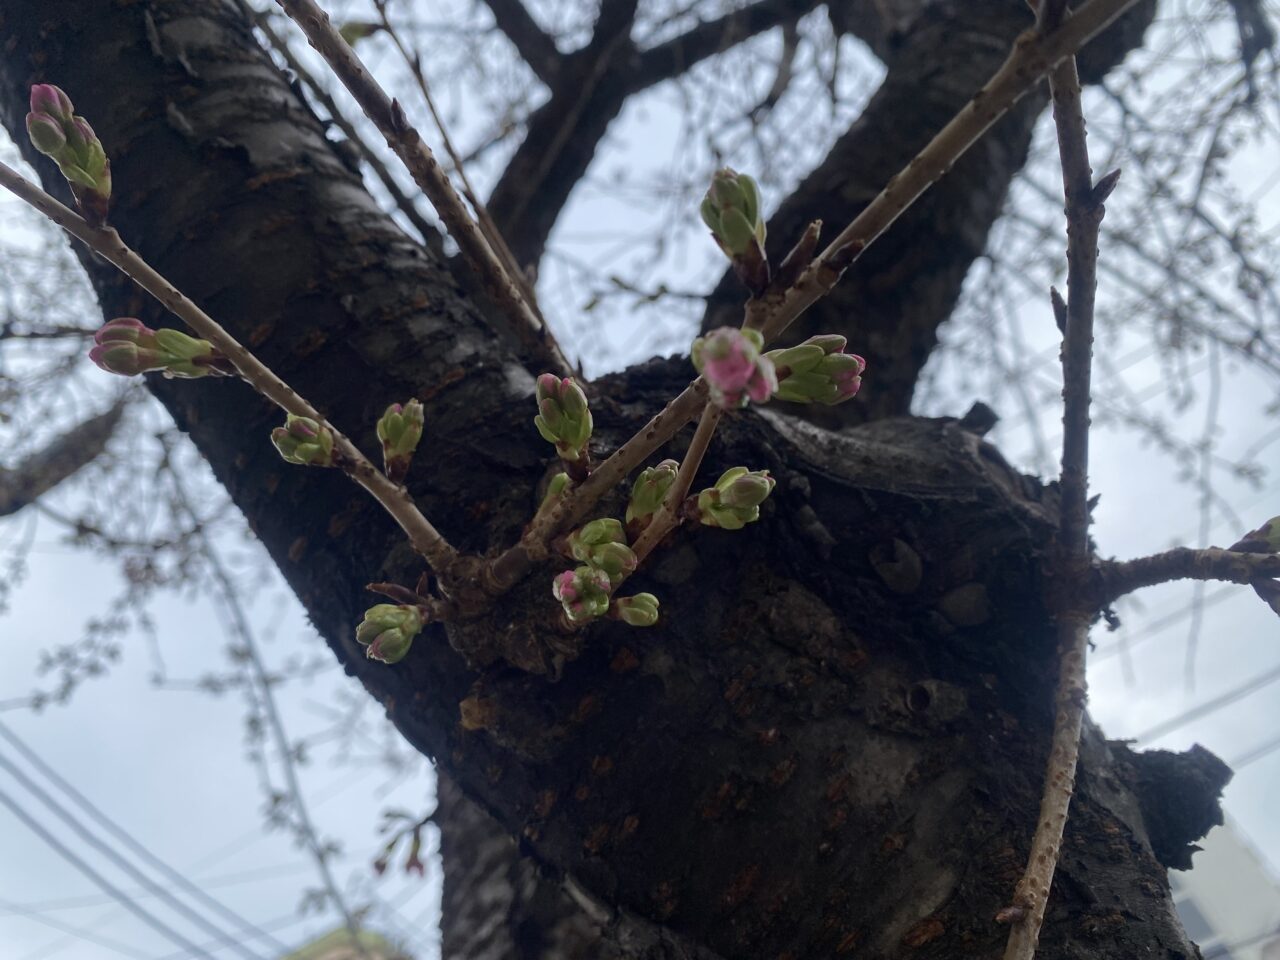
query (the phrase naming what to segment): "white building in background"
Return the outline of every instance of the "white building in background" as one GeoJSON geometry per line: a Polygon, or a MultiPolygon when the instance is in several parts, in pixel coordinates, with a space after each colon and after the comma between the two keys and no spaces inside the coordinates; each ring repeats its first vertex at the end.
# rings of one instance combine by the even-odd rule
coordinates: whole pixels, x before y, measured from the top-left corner
{"type": "Polygon", "coordinates": [[[1280,960],[1280,882],[1260,855],[1228,818],[1226,825],[1214,829],[1200,844],[1204,849],[1194,855],[1192,871],[1173,871],[1169,874],[1177,910],[1189,937],[1199,945],[1205,960],[1280,960]]]}

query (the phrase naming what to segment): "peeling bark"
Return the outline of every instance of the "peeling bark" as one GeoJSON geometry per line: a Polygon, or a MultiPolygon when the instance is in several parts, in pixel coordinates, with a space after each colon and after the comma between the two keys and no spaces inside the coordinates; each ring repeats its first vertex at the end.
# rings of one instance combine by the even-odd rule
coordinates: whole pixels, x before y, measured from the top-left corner
{"type": "MultiPolygon", "coordinates": [[[[664,621],[649,632],[601,623],[557,681],[501,666],[472,667],[449,644],[463,632],[432,627],[395,668],[364,660],[352,636],[372,580],[414,581],[421,570],[392,525],[336,473],[282,464],[266,437],[279,415],[240,384],[154,380],[149,385],[210,462],[343,666],[383,704],[401,732],[507,831],[543,873],[569,885],[604,919],[609,946],[628,958],[994,957],[1005,933],[992,919],[1013,888],[1031,835],[1049,730],[1054,661],[1040,568],[1056,523],[1054,492],[1011,470],[995,450],[952,420],[886,419],[837,434],[770,410],[729,418],[709,457],[708,476],[738,462],[771,470],[780,483],[760,522],[737,534],[705,529],[682,533],[635,582],[663,597],[664,621]]],[[[374,418],[388,402],[418,395],[427,407],[427,441],[411,489],[427,514],[462,548],[482,551],[511,543],[531,511],[547,452],[530,425],[532,381],[445,267],[382,215],[259,48],[235,6],[210,0],[92,3],[10,0],[0,15],[0,106],[9,129],[20,131],[30,82],[60,82],[109,146],[118,193],[111,219],[136,248],[371,448],[374,418]]],[[[1043,959],[1195,956],[1173,916],[1165,874],[1149,839],[1138,785],[1141,765],[1091,731],[1042,945],[1043,959]]],[[[600,448],[617,444],[688,378],[686,361],[646,363],[592,387],[600,448]]],[[[487,623],[547,641],[550,567],[504,599],[487,623]]],[[[154,304],[85,257],[106,313],[164,322],[154,304]]],[[[1161,824],[1161,849],[1192,841],[1201,820],[1171,817],[1161,824]]]]}

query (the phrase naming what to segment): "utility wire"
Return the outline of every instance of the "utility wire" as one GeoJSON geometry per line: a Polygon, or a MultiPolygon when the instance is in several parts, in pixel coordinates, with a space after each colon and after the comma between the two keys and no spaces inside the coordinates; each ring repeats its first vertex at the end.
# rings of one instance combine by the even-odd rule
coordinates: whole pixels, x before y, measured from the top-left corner
{"type": "MultiPolygon", "coordinates": [[[[96,893],[78,896],[20,902],[0,901],[0,917],[12,912],[21,912],[25,914],[44,914],[67,910],[74,910],[114,903],[113,898],[96,893]]],[[[238,886],[283,876],[290,876],[311,869],[307,864],[296,862],[252,869],[195,881],[207,888],[238,886]]],[[[136,900],[148,900],[148,892],[140,888],[131,888],[123,891],[126,896],[136,900]]]]}
{"type": "MultiPolygon", "coordinates": [[[[96,835],[9,759],[0,752],[0,768],[6,771],[40,802],[43,808],[51,812],[64,822],[84,841],[96,849],[113,864],[166,905],[206,933],[219,939],[226,946],[238,952],[248,960],[263,960],[260,956],[176,897],[128,860],[109,844],[96,835]]],[[[128,896],[118,889],[112,891],[113,896],[128,896]]]]}
{"type": "Polygon", "coordinates": [[[353,947],[360,956],[367,959],[368,953],[358,935],[359,927],[352,912],[343,898],[307,808],[292,757],[288,738],[271,687],[271,682],[254,633],[239,599],[237,588],[203,527],[199,527],[197,515],[185,488],[171,462],[166,459],[167,469],[178,507],[197,525],[193,540],[206,562],[221,594],[232,630],[238,637],[245,650],[260,693],[261,703],[279,755],[282,769],[303,838],[315,861],[325,890],[342,917],[353,947]]]}
{"type": "Polygon", "coordinates": [[[1267,672],[1256,675],[1240,685],[1218,696],[1193,707],[1162,722],[1136,736],[1134,740],[1140,743],[1156,739],[1234,703],[1274,682],[1280,681],[1280,664],[1267,672]]]}
{"type": "Polygon", "coordinates": [[[1228,761],[1228,766],[1237,771],[1270,755],[1280,749],[1280,737],[1275,737],[1228,761]]]}
{"type": "Polygon", "coordinates": [[[0,802],[17,818],[80,872],[115,899],[148,926],[185,951],[187,956],[210,960],[215,960],[212,956],[133,901],[64,844],[47,829],[31,816],[8,794],[0,789],[0,802]]]}
{"type": "Polygon", "coordinates": [[[102,827],[172,883],[234,925],[238,936],[247,932],[253,934],[253,939],[265,940],[273,952],[286,953],[289,947],[227,907],[174,868],[156,856],[123,828],[107,817],[103,811],[53,769],[6,725],[0,722],[0,736],[10,744],[38,771],[56,787],[69,797],[102,827]]]}
{"type": "Polygon", "coordinates": [[[90,929],[75,926],[60,920],[42,915],[39,911],[30,909],[21,904],[0,899],[0,910],[49,927],[75,938],[83,940],[135,960],[151,960],[150,956],[139,949],[103,936],[90,929]]]}

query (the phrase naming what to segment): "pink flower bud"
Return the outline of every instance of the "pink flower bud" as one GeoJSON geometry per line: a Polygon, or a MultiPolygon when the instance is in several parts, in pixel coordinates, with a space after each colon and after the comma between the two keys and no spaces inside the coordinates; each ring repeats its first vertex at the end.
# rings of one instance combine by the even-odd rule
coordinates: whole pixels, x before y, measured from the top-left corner
{"type": "Polygon", "coordinates": [[[163,369],[168,361],[167,355],[155,350],[143,348],[132,342],[121,340],[112,340],[95,345],[90,351],[89,359],[104,371],[125,376],[134,376],[145,372],[163,369]]]}
{"type": "Polygon", "coordinates": [[[50,84],[36,84],[31,87],[30,96],[30,111],[35,114],[47,114],[55,118],[60,118],[70,122],[74,112],[73,106],[67,95],[57,86],[50,84]]]}
{"type": "Polygon", "coordinates": [[[762,342],[759,332],[729,327],[722,327],[695,341],[692,353],[695,366],[706,379],[710,387],[713,401],[726,410],[742,405],[745,397],[757,403],[766,402],[777,389],[777,376],[772,360],[760,353],[762,342]]]}

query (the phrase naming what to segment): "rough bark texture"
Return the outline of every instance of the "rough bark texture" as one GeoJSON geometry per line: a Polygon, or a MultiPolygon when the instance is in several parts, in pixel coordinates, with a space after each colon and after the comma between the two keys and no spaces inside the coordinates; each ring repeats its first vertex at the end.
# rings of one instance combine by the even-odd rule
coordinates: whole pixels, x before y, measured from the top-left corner
{"type": "MultiPolygon", "coordinates": [[[[1041,600],[1041,564],[1055,521],[1053,493],[1010,470],[994,450],[950,420],[887,419],[836,435],[771,411],[732,418],[711,453],[708,475],[739,462],[770,469],[780,482],[761,522],[736,535],[709,529],[682,534],[634,584],[662,595],[665,619],[649,632],[605,624],[581,634],[582,650],[557,679],[466,663],[449,642],[480,631],[518,631],[536,645],[551,641],[550,568],[538,571],[479,625],[427,632],[400,666],[365,661],[351,636],[374,578],[412,582],[421,570],[389,522],[335,472],[292,468],[278,459],[266,436],[280,416],[239,384],[153,380],[152,388],[204,453],[343,664],[382,704],[410,742],[439,761],[467,796],[483,806],[547,875],[565,879],[608,920],[610,948],[629,958],[994,957],[1005,934],[991,919],[1012,890],[1031,834],[1051,719],[1052,633],[1041,600]]],[[[0,11],[0,101],[9,130],[20,131],[28,83],[60,82],[108,145],[118,191],[112,219],[134,246],[357,437],[371,440],[374,417],[391,400],[424,399],[430,448],[411,484],[423,508],[461,548],[483,550],[510,543],[529,514],[547,451],[530,426],[532,378],[498,341],[453,277],[379,212],[253,40],[235,5],[210,0],[9,0],[0,11]]],[[[1160,822],[1160,850],[1183,851],[1203,822],[1163,814],[1167,794],[1142,777],[1147,761],[1091,733],[1044,938],[1043,958],[1194,957],[1172,914],[1164,869],[1151,850],[1146,822],[1160,822]]],[[[613,446],[688,378],[686,362],[650,362],[594,387],[600,445],[613,446]]],[[[164,322],[154,305],[99,265],[88,264],[106,313],[164,322]]],[[[1210,811],[1214,776],[1196,780],[1210,811]]]]}

